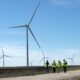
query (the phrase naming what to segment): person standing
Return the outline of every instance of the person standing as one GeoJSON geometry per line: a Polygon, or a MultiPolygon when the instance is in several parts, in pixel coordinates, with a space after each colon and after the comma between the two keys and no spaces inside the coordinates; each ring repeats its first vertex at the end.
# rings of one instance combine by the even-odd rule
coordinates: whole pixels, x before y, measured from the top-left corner
{"type": "Polygon", "coordinates": [[[57,65],[58,69],[58,73],[59,73],[62,67],[62,64],[60,60],[59,60],[57,65]]]}
{"type": "Polygon", "coordinates": [[[49,73],[49,61],[47,59],[46,64],[46,72],[49,73]]]}
{"type": "Polygon", "coordinates": [[[63,70],[65,74],[67,71],[67,62],[64,58],[63,61],[63,70]]]}
{"type": "Polygon", "coordinates": [[[57,72],[56,71],[56,64],[55,60],[53,60],[52,65],[53,73],[57,72]]]}

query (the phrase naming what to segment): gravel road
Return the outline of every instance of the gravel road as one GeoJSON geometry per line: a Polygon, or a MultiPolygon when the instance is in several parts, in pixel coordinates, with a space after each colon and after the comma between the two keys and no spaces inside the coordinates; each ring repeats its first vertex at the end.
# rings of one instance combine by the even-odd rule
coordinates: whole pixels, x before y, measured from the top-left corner
{"type": "Polygon", "coordinates": [[[66,73],[61,72],[63,73],[57,73],[53,74],[55,73],[43,74],[31,76],[27,76],[15,77],[4,78],[0,78],[0,80],[79,80],[80,78],[80,70],[75,70],[77,71],[69,71],[66,73]]]}

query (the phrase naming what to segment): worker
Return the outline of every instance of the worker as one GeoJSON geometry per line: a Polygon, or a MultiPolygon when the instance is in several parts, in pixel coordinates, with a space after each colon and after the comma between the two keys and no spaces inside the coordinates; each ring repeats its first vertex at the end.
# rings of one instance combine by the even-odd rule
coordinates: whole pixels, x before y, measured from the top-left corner
{"type": "Polygon", "coordinates": [[[63,68],[65,74],[67,70],[67,62],[64,58],[63,61],[63,68]]]}
{"type": "Polygon", "coordinates": [[[46,72],[49,73],[49,61],[47,59],[46,64],[46,72]]]}
{"type": "Polygon", "coordinates": [[[56,64],[55,60],[53,60],[52,65],[53,73],[57,72],[56,71],[56,64]]]}
{"type": "Polygon", "coordinates": [[[58,69],[58,73],[59,73],[62,67],[62,64],[60,60],[59,60],[57,65],[58,69]]]}

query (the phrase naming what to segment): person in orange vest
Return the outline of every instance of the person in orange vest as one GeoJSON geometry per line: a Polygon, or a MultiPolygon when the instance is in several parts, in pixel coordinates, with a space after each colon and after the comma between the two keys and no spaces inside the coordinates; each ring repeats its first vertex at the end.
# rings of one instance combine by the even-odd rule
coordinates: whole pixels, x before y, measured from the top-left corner
{"type": "Polygon", "coordinates": [[[47,59],[46,64],[46,72],[49,73],[49,61],[47,59]]]}
{"type": "Polygon", "coordinates": [[[57,72],[56,71],[56,64],[55,60],[53,60],[52,65],[53,73],[57,72]]]}

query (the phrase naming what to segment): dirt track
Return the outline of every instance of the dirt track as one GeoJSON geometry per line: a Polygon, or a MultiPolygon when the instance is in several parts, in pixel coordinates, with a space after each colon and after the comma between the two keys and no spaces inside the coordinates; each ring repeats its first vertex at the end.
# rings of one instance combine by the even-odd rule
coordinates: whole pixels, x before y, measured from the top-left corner
{"type": "Polygon", "coordinates": [[[53,74],[53,73],[48,74],[44,74],[32,76],[26,76],[16,77],[4,78],[0,78],[0,80],[76,80],[80,79],[80,70],[75,70],[77,71],[70,71],[66,73],[61,72],[63,73],[57,73],[53,74]]]}

